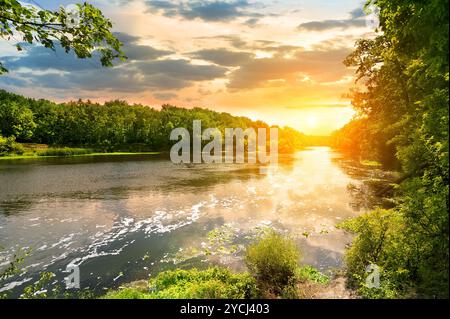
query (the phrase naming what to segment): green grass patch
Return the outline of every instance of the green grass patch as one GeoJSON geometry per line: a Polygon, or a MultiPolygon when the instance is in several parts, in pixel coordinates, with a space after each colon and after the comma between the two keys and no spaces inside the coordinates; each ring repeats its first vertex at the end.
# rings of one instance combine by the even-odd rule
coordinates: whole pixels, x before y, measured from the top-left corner
{"type": "Polygon", "coordinates": [[[37,156],[59,156],[63,157],[65,156],[84,155],[93,153],[93,150],[89,149],[81,148],[75,148],[63,147],[61,148],[50,148],[40,151],[37,152],[37,156]]]}
{"type": "Polygon", "coordinates": [[[188,270],[172,270],[159,273],[155,278],[150,279],[148,287],[125,287],[121,289],[107,293],[103,298],[108,299],[245,299],[256,298],[259,296],[256,282],[253,277],[246,273],[235,274],[224,268],[214,267],[203,270],[192,269],[188,270]]]}
{"type": "MultiPolygon", "coordinates": [[[[0,156],[0,160],[5,160],[28,159],[38,158],[61,157],[70,157],[93,156],[122,156],[143,155],[157,155],[161,152],[117,152],[107,153],[95,152],[89,153],[89,152],[70,155],[46,155],[29,152],[26,152],[22,155],[9,154],[5,156],[0,156]]],[[[57,153],[52,153],[55,154],[57,153]]],[[[64,154],[66,153],[61,153],[64,154]]]]}
{"type": "Polygon", "coordinates": [[[323,284],[328,284],[330,280],[330,277],[322,273],[318,270],[311,266],[308,265],[297,268],[296,275],[299,281],[305,282],[306,281],[323,284]]]}
{"type": "MultiPolygon", "coordinates": [[[[92,152],[94,153],[84,154],[86,156],[117,156],[136,155],[155,155],[162,154],[159,152],[114,152],[108,153],[96,152],[92,152]]],[[[84,155],[79,155],[82,156],[84,155]]]]}

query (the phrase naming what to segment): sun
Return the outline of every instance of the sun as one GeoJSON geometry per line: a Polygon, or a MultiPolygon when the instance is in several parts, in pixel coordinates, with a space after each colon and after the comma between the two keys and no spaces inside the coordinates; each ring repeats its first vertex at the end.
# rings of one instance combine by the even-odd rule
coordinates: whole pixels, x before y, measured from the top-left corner
{"type": "Polygon", "coordinates": [[[318,118],[315,116],[308,116],[305,121],[306,125],[310,128],[314,128],[317,127],[317,126],[319,122],[318,118]]]}

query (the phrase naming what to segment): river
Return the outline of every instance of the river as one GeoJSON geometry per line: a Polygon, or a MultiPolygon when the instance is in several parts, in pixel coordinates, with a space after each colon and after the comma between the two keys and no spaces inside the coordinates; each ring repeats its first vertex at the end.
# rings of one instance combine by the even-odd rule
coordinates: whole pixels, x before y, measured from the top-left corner
{"type": "Polygon", "coordinates": [[[301,263],[312,265],[325,272],[342,267],[344,250],[352,236],[335,228],[338,223],[362,213],[374,205],[370,192],[357,192],[357,197],[352,189],[364,189],[365,181],[386,175],[382,170],[357,164],[326,147],[315,147],[303,150],[290,157],[281,158],[277,171],[261,174],[258,167],[246,164],[201,164],[193,166],[175,165],[163,156],[149,155],[82,157],[5,160],[0,161],[0,244],[4,249],[0,252],[1,268],[21,248],[32,249],[23,266],[25,271],[0,285],[0,291],[11,290],[12,294],[18,294],[23,287],[36,281],[40,272],[50,271],[56,274],[56,282],[62,283],[67,265],[71,264],[79,266],[81,287],[90,289],[98,294],[124,283],[149,277],[162,270],[177,267],[187,268],[221,264],[236,270],[243,270],[244,245],[266,227],[273,227],[294,237],[301,252],[301,263]]]}

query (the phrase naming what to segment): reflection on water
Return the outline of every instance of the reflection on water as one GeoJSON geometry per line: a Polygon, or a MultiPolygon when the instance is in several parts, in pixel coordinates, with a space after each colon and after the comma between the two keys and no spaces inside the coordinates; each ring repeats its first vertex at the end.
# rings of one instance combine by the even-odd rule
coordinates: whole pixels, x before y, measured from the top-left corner
{"type": "Polygon", "coordinates": [[[143,279],[164,269],[175,267],[205,266],[212,262],[220,262],[236,269],[242,269],[242,246],[259,226],[270,226],[290,233],[296,238],[302,253],[302,262],[313,265],[324,271],[342,266],[342,252],[352,238],[335,228],[336,224],[365,210],[373,204],[368,196],[357,196],[349,190],[349,184],[359,188],[369,179],[386,177],[382,171],[355,166],[327,148],[310,148],[288,158],[282,158],[277,172],[261,175],[256,166],[232,164],[202,165],[191,167],[176,165],[164,158],[147,155],[118,157],[113,156],[48,159],[0,162],[0,243],[5,249],[0,254],[7,259],[20,247],[30,247],[32,251],[25,264],[27,271],[13,279],[0,290],[31,283],[36,279],[36,274],[44,270],[54,272],[60,281],[65,275],[63,271],[69,263],[80,265],[82,286],[99,291],[132,280],[143,279]],[[177,259],[180,253],[207,246],[207,233],[224,225],[233,231],[232,240],[239,248],[236,252],[220,259],[193,253],[177,259]]]}

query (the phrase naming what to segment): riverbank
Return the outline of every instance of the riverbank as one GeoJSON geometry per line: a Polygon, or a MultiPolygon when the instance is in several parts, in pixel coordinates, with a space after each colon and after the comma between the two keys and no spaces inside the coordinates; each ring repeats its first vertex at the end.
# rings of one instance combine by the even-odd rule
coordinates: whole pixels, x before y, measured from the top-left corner
{"type": "MultiPolygon", "coordinates": [[[[186,274],[197,273],[196,277],[203,276],[202,280],[203,284],[196,279],[189,281],[184,280],[182,285],[176,281],[167,285],[159,291],[155,289],[154,285],[160,278],[173,275],[176,272],[165,272],[153,279],[149,280],[141,280],[128,283],[121,286],[118,289],[107,292],[101,299],[160,299],[162,294],[165,299],[175,299],[183,297],[182,293],[186,290],[186,286],[190,287],[186,298],[200,298],[207,297],[211,298],[215,296],[202,296],[195,295],[195,292],[200,286],[210,284],[211,278],[209,278],[213,268],[203,271],[194,270],[180,271],[186,274]]],[[[296,285],[296,299],[357,299],[361,298],[356,292],[347,287],[347,280],[345,276],[337,275],[330,278],[316,271],[308,277],[298,278],[296,285]]],[[[215,280],[225,287],[230,291],[234,291],[234,295],[218,296],[231,298],[236,297],[243,297],[239,299],[248,299],[246,295],[248,292],[243,289],[243,282],[237,287],[235,280],[244,278],[249,279],[249,275],[245,273],[241,274],[234,274],[225,269],[220,270],[216,268],[217,274],[222,273],[221,277],[217,275],[215,280]]],[[[312,267],[306,266],[298,270],[305,269],[312,267]]],[[[224,293],[216,291],[214,293],[224,293]]],[[[177,281],[182,282],[181,278],[177,281]]],[[[178,275],[181,272],[177,271],[178,275]]]]}
{"type": "Polygon", "coordinates": [[[10,160],[25,159],[44,158],[48,158],[71,157],[83,157],[106,156],[120,156],[143,155],[158,155],[162,153],[160,152],[102,152],[90,151],[86,149],[86,151],[78,153],[76,152],[70,152],[70,151],[66,153],[62,152],[61,153],[55,152],[55,155],[49,155],[53,153],[49,152],[43,153],[48,155],[43,155],[37,152],[29,153],[25,153],[21,155],[16,154],[12,154],[3,156],[0,156],[0,160],[10,160]]]}
{"type": "Polygon", "coordinates": [[[267,229],[266,235],[247,247],[245,255],[243,259],[247,267],[246,271],[236,272],[222,266],[214,266],[204,269],[174,269],[160,272],[146,280],[140,280],[122,284],[116,289],[108,290],[105,295],[99,297],[103,299],[259,299],[275,299],[279,298],[298,299],[353,299],[360,298],[356,292],[347,286],[347,278],[342,274],[342,270],[326,275],[313,266],[298,264],[299,253],[293,240],[267,229]]]}
{"type": "MultiPolygon", "coordinates": [[[[288,299],[310,299],[355,298],[356,294],[348,289],[345,277],[335,275],[326,275],[313,266],[299,264],[300,251],[292,237],[280,234],[270,228],[266,228],[262,235],[249,243],[245,248],[243,260],[247,270],[234,272],[227,267],[214,266],[200,270],[196,268],[167,270],[158,273],[148,280],[142,280],[125,284],[117,289],[108,291],[102,298],[109,299],[247,299],[275,299],[279,298],[288,299]]],[[[228,237],[222,234],[221,243],[228,237]]],[[[224,249],[219,249],[216,253],[224,249]]]]}

